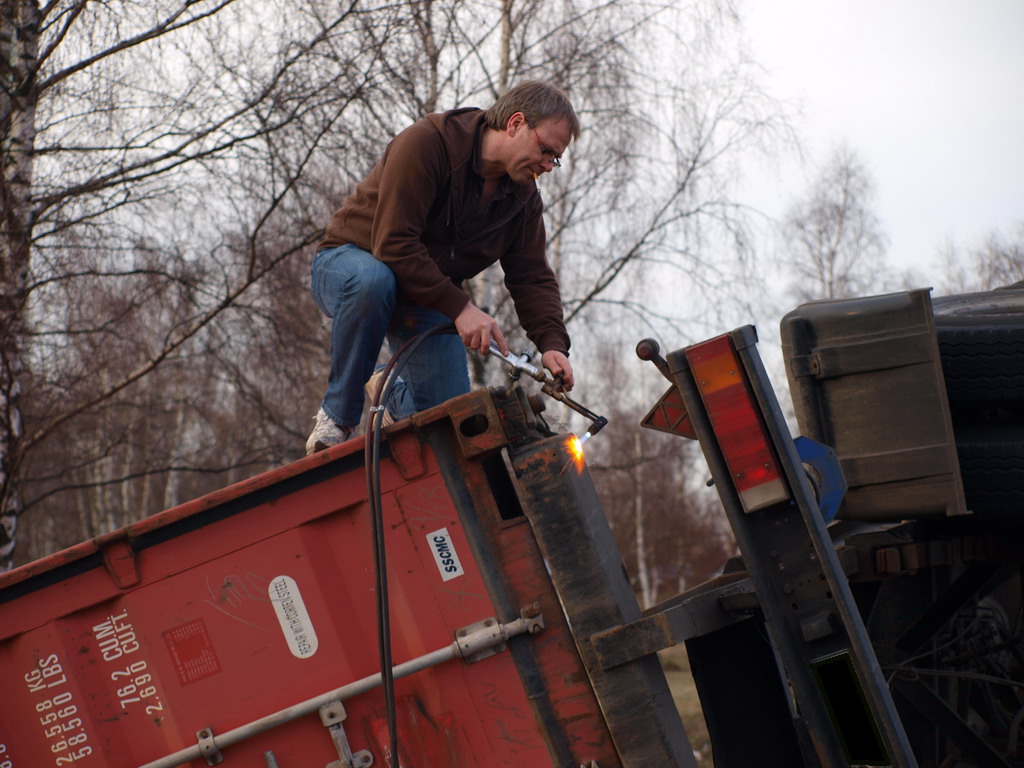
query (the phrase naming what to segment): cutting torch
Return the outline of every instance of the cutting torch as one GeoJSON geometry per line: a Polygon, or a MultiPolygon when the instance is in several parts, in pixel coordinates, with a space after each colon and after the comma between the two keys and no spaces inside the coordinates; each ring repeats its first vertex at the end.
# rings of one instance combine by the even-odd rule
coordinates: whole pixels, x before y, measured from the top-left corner
{"type": "Polygon", "coordinates": [[[579,439],[581,443],[593,436],[605,426],[608,422],[607,418],[598,415],[591,411],[581,404],[571,399],[565,391],[560,377],[554,378],[542,367],[537,367],[530,362],[532,357],[531,353],[525,352],[517,356],[511,353],[503,354],[497,344],[492,340],[489,346],[489,354],[501,360],[510,366],[513,370],[509,375],[515,381],[524,373],[542,384],[541,391],[592,421],[585,435],[579,439]]]}

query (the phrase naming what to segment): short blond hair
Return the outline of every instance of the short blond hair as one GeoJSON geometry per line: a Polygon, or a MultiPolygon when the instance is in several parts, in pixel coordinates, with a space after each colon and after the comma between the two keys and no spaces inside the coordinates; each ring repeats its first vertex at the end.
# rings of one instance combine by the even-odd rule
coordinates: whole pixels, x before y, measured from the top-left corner
{"type": "Polygon", "coordinates": [[[566,93],[553,84],[543,81],[532,80],[519,83],[504,94],[487,110],[485,117],[488,127],[498,130],[504,130],[513,114],[521,111],[532,126],[546,119],[566,120],[574,140],[578,138],[581,130],[579,121],[566,93]]]}

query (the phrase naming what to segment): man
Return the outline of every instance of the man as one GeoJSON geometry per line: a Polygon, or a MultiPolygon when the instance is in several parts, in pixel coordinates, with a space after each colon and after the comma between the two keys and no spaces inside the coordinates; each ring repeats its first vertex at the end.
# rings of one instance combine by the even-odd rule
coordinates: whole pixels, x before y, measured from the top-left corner
{"type": "Polygon", "coordinates": [[[453,321],[458,335],[436,335],[426,338],[402,370],[409,396],[405,403],[388,403],[392,416],[401,418],[470,391],[464,346],[486,355],[491,339],[507,354],[506,338],[494,318],[471,302],[461,283],[499,260],[521,325],[542,354],[542,364],[570,390],[574,382],[558,283],[545,257],[546,239],[536,178],[560,166],[560,157],[580,130],[578,119],[565,93],[549,83],[529,81],[512,88],[486,112],[472,107],[428,115],[400,133],[388,146],[379,162],[333,216],[312,265],[312,292],[321,310],[332,318],[331,361],[327,390],[306,445],[307,455],[349,439],[361,419],[365,388],[385,336],[393,352],[406,340],[440,324],[453,321]]]}

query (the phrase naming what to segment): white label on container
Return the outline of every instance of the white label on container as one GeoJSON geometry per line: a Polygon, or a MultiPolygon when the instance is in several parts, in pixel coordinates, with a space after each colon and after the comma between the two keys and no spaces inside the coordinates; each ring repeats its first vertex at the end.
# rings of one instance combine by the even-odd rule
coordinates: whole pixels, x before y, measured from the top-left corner
{"type": "Polygon", "coordinates": [[[443,528],[427,534],[427,540],[433,554],[443,581],[447,581],[462,575],[464,572],[447,528],[443,528]]]}
{"type": "Polygon", "coordinates": [[[296,583],[291,577],[282,575],[272,579],[267,590],[291,653],[296,657],[304,659],[312,657],[318,649],[318,639],[296,583]]]}

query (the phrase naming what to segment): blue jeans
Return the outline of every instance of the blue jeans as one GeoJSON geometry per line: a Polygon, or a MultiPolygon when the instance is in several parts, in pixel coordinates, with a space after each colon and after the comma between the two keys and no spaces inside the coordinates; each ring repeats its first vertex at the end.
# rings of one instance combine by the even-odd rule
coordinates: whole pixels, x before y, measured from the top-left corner
{"type": "MultiPolygon", "coordinates": [[[[332,319],[331,344],[331,364],[322,408],[331,419],[341,426],[355,426],[360,422],[364,401],[364,385],[371,375],[385,337],[393,354],[409,339],[438,325],[452,322],[445,314],[418,305],[398,290],[392,270],[364,250],[351,244],[319,250],[314,257],[311,273],[311,292],[321,310],[332,319]]],[[[398,386],[387,406],[393,417],[399,419],[470,391],[465,346],[455,333],[434,335],[423,340],[400,371],[405,388],[398,386]]]]}

